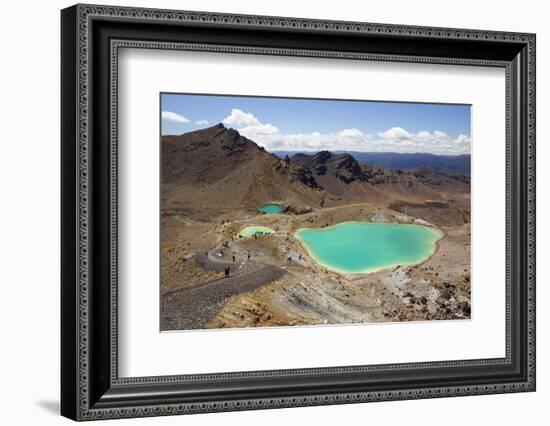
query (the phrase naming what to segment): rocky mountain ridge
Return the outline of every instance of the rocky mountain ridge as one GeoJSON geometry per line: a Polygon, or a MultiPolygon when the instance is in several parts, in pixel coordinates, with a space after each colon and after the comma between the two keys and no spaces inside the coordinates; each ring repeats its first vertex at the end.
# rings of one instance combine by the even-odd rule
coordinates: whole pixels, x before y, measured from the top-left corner
{"type": "Polygon", "coordinates": [[[290,157],[280,158],[261,147],[235,130],[221,124],[176,136],[162,136],[162,166],[163,206],[176,209],[185,208],[201,208],[223,205],[228,208],[255,208],[259,203],[277,200],[293,203],[315,205],[328,203],[334,205],[358,201],[388,204],[396,201],[417,202],[441,200],[445,192],[469,192],[469,176],[443,173],[424,168],[407,171],[387,169],[360,163],[350,154],[324,151],[309,155],[300,153],[290,157]]]}

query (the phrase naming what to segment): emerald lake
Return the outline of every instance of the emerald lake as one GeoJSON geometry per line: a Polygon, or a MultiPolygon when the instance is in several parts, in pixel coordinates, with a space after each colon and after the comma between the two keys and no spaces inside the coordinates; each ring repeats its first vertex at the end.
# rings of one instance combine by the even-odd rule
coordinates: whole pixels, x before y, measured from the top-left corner
{"type": "Polygon", "coordinates": [[[283,213],[284,209],[282,205],[278,204],[271,203],[269,204],[265,204],[255,209],[259,212],[266,214],[279,214],[283,213]]]}
{"type": "Polygon", "coordinates": [[[313,259],[325,268],[342,273],[366,273],[401,265],[410,265],[420,263],[428,259],[435,251],[437,247],[437,241],[445,235],[439,230],[426,226],[407,224],[386,224],[362,222],[343,222],[332,226],[320,229],[300,228],[294,235],[303,245],[313,259]]]}

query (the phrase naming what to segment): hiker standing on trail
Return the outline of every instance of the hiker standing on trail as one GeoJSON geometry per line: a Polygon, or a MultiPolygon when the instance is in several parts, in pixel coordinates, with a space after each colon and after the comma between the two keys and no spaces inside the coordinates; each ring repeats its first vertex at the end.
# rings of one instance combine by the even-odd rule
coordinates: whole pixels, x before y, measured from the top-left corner
{"type": "Polygon", "coordinates": [[[248,260],[252,259],[251,258],[251,255],[249,251],[248,250],[247,255],[248,260]]]}
{"type": "Polygon", "coordinates": [[[227,266],[225,268],[225,278],[229,278],[230,276],[230,268],[231,267],[227,266]]]}
{"type": "Polygon", "coordinates": [[[233,253],[232,258],[233,263],[235,263],[236,258],[234,254],[233,253]]]}

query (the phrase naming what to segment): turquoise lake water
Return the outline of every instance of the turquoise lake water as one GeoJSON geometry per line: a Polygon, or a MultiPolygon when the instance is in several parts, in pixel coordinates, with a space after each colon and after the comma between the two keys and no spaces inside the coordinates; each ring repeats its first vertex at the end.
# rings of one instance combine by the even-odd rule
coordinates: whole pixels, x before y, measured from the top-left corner
{"type": "Polygon", "coordinates": [[[284,209],[284,207],[278,204],[265,204],[258,208],[257,207],[257,211],[262,213],[269,214],[279,214],[283,213],[284,209]]]}
{"type": "Polygon", "coordinates": [[[436,229],[424,226],[403,224],[384,224],[361,222],[344,222],[333,226],[321,229],[300,228],[295,234],[315,261],[330,270],[345,273],[364,273],[397,266],[416,264],[428,259],[436,250],[438,240],[443,237],[443,233],[436,229]]]}
{"type": "Polygon", "coordinates": [[[242,237],[252,237],[256,234],[261,235],[266,234],[270,234],[274,233],[274,230],[270,228],[265,226],[261,226],[251,225],[252,226],[247,226],[240,231],[238,235],[242,237]]]}

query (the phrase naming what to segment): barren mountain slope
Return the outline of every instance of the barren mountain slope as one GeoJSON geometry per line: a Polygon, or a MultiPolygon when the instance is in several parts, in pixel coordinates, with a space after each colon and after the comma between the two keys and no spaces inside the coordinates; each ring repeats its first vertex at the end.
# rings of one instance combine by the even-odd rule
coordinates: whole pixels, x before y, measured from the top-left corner
{"type": "Polygon", "coordinates": [[[404,202],[419,203],[427,201],[444,201],[448,198],[448,194],[469,193],[469,177],[462,175],[450,175],[433,171],[428,169],[421,169],[405,172],[398,170],[390,170],[368,165],[361,165],[350,154],[336,154],[326,151],[322,151],[313,155],[297,154],[290,159],[291,164],[296,167],[306,168],[310,170],[313,178],[322,188],[332,196],[328,201],[338,204],[343,202],[356,201],[369,202],[386,206],[396,202],[404,202]]]}
{"type": "Polygon", "coordinates": [[[310,203],[317,204],[321,196],[319,189],[300,180],[299,171],[293,170],[291,166],[265,150],[233,129],[227,129],[221,124],[209,128],[177,136],[164,136],[162,141],[163,159],[162,172],[163,186],[162,193],[164,210],[183,212],[190,210],[208,211],[241,208],[256,208],[259,204],[272,200],[285,200],[296,203],[310,203]]]}

